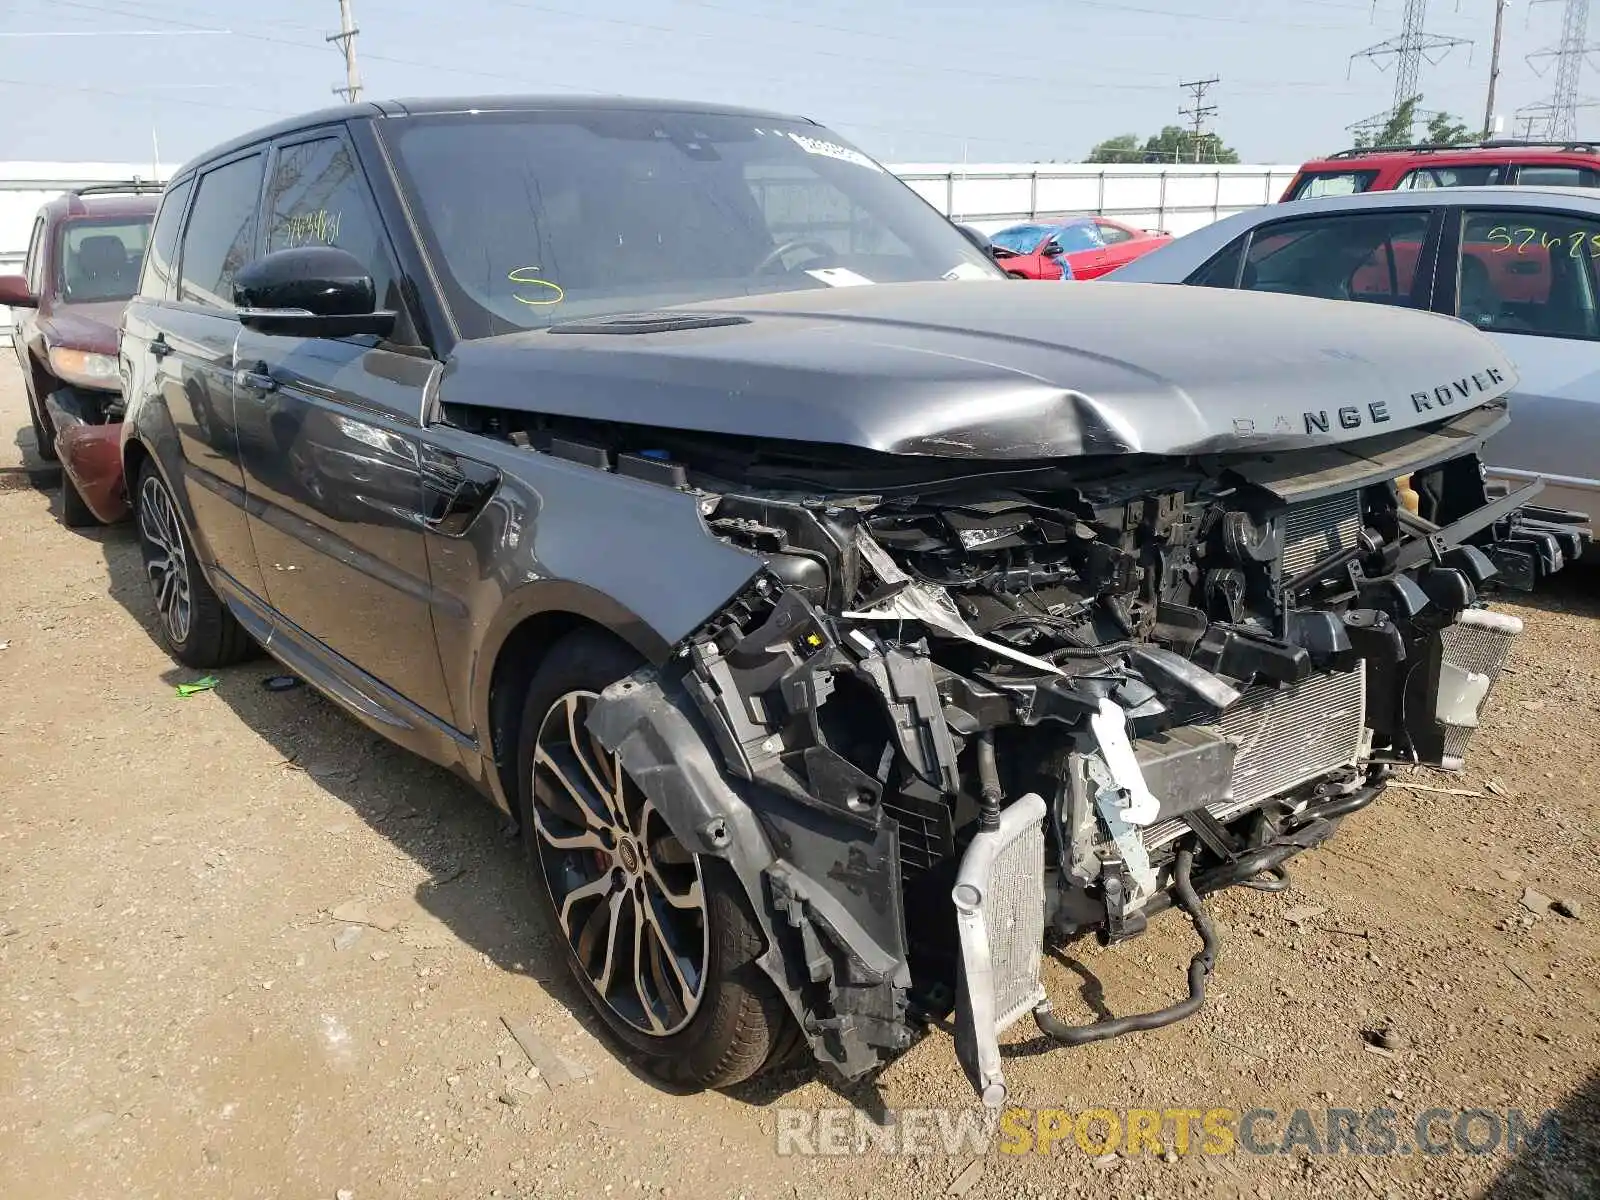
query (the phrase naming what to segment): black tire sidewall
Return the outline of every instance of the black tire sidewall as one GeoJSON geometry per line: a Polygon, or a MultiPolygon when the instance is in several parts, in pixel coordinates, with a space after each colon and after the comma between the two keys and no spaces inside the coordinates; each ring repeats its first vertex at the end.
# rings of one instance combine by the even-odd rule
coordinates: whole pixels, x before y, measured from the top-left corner
{"type": "Polygon", "coordinates": [[[101,522],[84,500],[68,471],[62,470],[62,523],[69,528],[85,528],[97,526],[101,522]]]}
{"type": "MultiPolygon", "coordinates": [[[[553,647],[536,673],[526,696],[519,729],[516,758],[518,819],[530,865],[535,904],[547,937],[557,946],[576,985],[615,1041],[639,1058],[653,1075],[688,1086],[717,1086],[720,1069],[748,1021],[749,993],[754,989],[770,989],[767,1007],[779,999],[766,978],[752,979],[761,945],[736,878],[726,863],[701,855],[700,862],[708,928],[707,978],[698,1010],[683,1029],[661,1038],[645,1034],[623,1019],[598,995],[562,931],[542,865],[531,818],[533,745],[548,708],[562,695],[575,690],[599,691],[644,665],[639,656],[619,640],[595,633],[578,633],[553,647]]],[[[769,1021],[774,1036],[780,1027],[781,1013],[769,1021]]],[[[765,1062],[771,1046],[763,1045],[760,1059],[765,1062]]]]}

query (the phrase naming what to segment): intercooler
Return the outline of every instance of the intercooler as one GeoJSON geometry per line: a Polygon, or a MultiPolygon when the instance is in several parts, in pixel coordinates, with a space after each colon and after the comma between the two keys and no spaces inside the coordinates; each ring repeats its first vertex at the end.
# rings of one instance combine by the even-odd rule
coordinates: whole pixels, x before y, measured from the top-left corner
{"type": "Polygon", "coordinates": [[[1524,626],[1518,617],[1481,609],[1471,609],[1461,612],[1458,619],[1439,633],[1439,672],[1434,709],[1436,731],[1442,742],[1440,765],[1449,770],[1462,770],[1468,742],[1477,727],[1483,703],[1505,666],[1513,642],[1524,626]]]}
{"type": "Polygon", "coordinates": [[[1333,554],[1354,548],[1362,528],[1359,492],[1353,491],[1289,507],[1281,518],[1283,545],[1281,561],[1283,579],[1292,578],[1333,554]]]}
{"type": "MultiPolygon", "coordinates": [[[[1231,795],[1206,807],[1220,821],[1340,767],[1354,763],[1362,750],[1365,723],[1365,670],[1316,676],[1284,689],[1258,685],[1247,689],[1241,699],[1224,711],[1221,721],[1211,728],[1236,745],[1231,795]]],[[[1153,824],[1144,830],[1147,848],[1161,847],[1188,831],[1188,824],[1175,818],[1153,824]]]]}

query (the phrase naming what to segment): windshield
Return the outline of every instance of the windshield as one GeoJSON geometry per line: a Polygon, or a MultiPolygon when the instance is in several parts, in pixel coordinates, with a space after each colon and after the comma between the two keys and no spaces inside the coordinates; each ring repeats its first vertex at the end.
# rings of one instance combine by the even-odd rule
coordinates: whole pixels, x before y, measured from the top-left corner
{"type": "Polygon", "coordinates": [[[1003,274],[947,220],[886,170],[826,130],[806,123],[740,116],[609,110],[446,115],[382,122],[461,332],[467,338],[673,304],[801,289],[940,279],[1003,278],[1003,274]]]}
{"type": "Polygon", "coordinates": [[[153,216],[134,216],[95,220],[77,218],[63,224],[58,259],[58,287],[63,302],[72,303],[130,299],[136,291],[144,252],[153,216]]]}

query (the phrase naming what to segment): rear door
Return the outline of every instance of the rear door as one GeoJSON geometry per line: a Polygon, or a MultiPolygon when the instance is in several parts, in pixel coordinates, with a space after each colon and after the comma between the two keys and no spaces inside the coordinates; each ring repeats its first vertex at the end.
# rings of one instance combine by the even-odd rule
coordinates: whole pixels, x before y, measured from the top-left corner
{"type": "Polygon", "coordinates": [[[185,497],[201,554],[215,565],[218,585],[258,597],[265,591],[247,521],[235,415],[234,344],[241,329],[232,300],[232,276],[252,258],[265,153],[257,148],[206,168],[196,179],[180,244],[173,298],[156,307],[148,351],[157,364],[155,382],[179,444],[181,478],[169,481],[185,497]]]}
{"type": "Polygon", "coordinates": [[[424,711],[448,723],[451,711],[434,637],[426,546],[420,433],[424,400],[439,365],[418,343],[407,315],[394,253],[356,153],[341,129],[322,128],[277,144],[263,199],[263,253],[316,243],[348,250],[364,263],[375,281],[379,306],[403,313],[393,337],[303,338],[242,329],[237,346],[240,445],[254,539],[272,607],[301,632],[424,711]]]}
{"type": "Polygon", "coordinates": [[[1458,210],[1446,235],[1449,269],[1442,273],[1438,308],[1467,320],[1496,340],[1516,364],[1520,381],[1512,400],[1513,420],[1485,449],[1492,475],[1514,484],[1545,476],[1549,490],[1540,503],[1592,512],[1600,509],[1600,212],[1565,211],[1517,206],[1511,193],[1509,205],[1458,210]]]}

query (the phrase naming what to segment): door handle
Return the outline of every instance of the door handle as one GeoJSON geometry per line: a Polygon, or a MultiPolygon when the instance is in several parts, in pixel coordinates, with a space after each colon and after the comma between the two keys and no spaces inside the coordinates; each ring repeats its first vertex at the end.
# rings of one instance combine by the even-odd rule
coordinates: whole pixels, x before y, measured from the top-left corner
{"type": "Polygon", "coordinates": [[[275,392],[279,386],[278,381],[269,374],[265,362],[259,362],[252,368],[239,368],[234,373],[234,380],[236,387],[262,393],[275,392]]]}
{"type": "Polygon", "coordinates": [[[158,360],[165,357],[171,351],[171,347],[166,340],[164,333],[158,333],[151,341],[149,345],[149,353],[158,360]]]}

